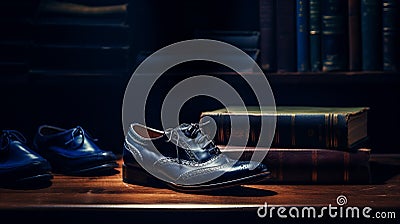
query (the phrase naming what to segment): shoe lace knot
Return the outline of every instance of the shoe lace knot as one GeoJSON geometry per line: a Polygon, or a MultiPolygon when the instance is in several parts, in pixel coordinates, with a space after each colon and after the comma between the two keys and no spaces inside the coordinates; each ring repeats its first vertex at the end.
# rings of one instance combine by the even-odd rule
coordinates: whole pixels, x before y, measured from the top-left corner
{"type": "MultiPolygon", "coordinates": [[[[194,139],[195,143],[202,149],[208,151],[208,153],[213,154],[219,154],[220,152],[219,148],[215,145],[213,140],[209,138],[209,136],[202,131],[201,127],[208,124],[210,122],[206,122],[202,123],[195,123],[185,124],[187,123],[182,124],[176,128],[167,129],[166,131],[168,138],[167,142],[172,140],[175,135],[176,137],[177,146],[180,145],[179,132],[179,130],[184,133],[185,136],[189,138],[194,139]]],[[[178,147],[176,147],[176,153],[179,164],[181,161],[179,156],[179,152],[178,147]]],[[[187,147],[183,147],[188,149],[190,150],[191,149],[187,147]]]]}
{"type": "Polygon", "coordinates": [[[23,135],[23,134],[18,131],[14,130],[3,130],[0,139],[0,152],[5,152],[8,147],[11,141],[18,141],[25,144],[27,140],[26,139],[23,135]]]}
{"type": "Polygon", "coordinates": [[[204,133],[201,129],[201,127],[206,125],[210,122],[206,122],[202,123],[192,123],[188,125],[184,125],[181,129],[186,136],[195,140],[195,141],[202,149],[207,150],[215,148],[215,145],[212,139],[210,139],[208,135],[204,133]]]}
{"type": "Polygon", "coordinates": [[[91,141],[96,141],[98,140],[94,138],[88,133],[80,126],[75,127],[71,133],[71,138],[63,144],[67,145],[75,141],[76,138],[81,137],[81,141],[80,142],[75,148],[79,148],[83,146],[84,143],[86,138],[93,140],[91,141]]]}

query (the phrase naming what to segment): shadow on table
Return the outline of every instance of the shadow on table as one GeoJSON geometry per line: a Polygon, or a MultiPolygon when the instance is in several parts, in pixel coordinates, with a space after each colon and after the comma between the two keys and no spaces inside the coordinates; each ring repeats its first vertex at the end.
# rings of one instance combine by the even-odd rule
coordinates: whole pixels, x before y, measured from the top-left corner
{"type": "Polygon", "coordinates": [[[244,186],[237,186],[229,188],[215,190],[211,191],[197,192],[191,192],[189,193],[203,195],[222,196],[226,196],[247,197],[255,197],[272,196],[277,195],[277,192],[269,190],[250,187],[244,186]]]}
{"type": "Polygon", "coordinates": [[[83,174],[75,175],[68,175],[66,176],[89,177],[93,177],[108,176],[112,176],[120,173],[120,171],[116,169],[105,169],[103,170],[97,170],[92,172],[88,172],[83,174]]]}
{"type": "Polygon", "coordinates": [[[0,184],[0,188],[6,189],[19,190],[34,190],[47,188],[51,186],[52,185],[52,181],[50,180],[45,180],[47,181],[42,181],[23,183],[4,183],[0,184]]]}
{"type": "MultiPolygon", "coordinates": [[[[0,188],[6,189],[21,190],[34,190],[47,188],[53,185],[52,184],[53,177],[51,176],[50,178],[44,179],[21,182],[16,182],[8,183],[6,182],[0,183],[0,188]]],[[[95,177],[110,176],[115,175],[120,173],[120,171],[116,169],[106,169],[108,170],[103,170],[91,173],[86,173],[83,175],[78,175],[81,177],[95,177]]],[[[62,175],[60,174],[53,174],[56,175],[62,175]]],[[[73,176],[75,175],[71,175],[69,176],[73,176]]]]}
{"type": "Polygon", "coordinates": [[[383,159],[377,158],[371,159],[370,163],[371,179],[371,183],[374,184],[383,184],[390,180],[392,178],[399,174],[400,174],[400,156],[398,155],[388,156],[386,155],[383,159]]]}

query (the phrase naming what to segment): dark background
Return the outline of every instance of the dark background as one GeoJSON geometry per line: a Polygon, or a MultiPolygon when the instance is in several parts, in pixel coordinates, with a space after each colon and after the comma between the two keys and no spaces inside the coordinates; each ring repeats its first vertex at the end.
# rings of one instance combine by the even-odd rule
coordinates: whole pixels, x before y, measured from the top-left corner
{"type": "MultiPolygon", "coordinates": [[[[73,32],[54,37],[54,29],[49,29],[37,23],[39,1],[1,1],[0,76],[0,90],[1,98],[0,129],[17,129],[27,137],[30,144],[39,125],[46,124],[69,128],[80,125],[100,140],[98,145],[116,152],[121,152],[124,137],[121,114],[123,96],[127,82],[135,68],[136,57],[141,50],[153,51],[178,41],[194,38],[194,31],[201,29],[228,30],[247,30],[258,31],[259,1],[232,0],[214,1],[210,0],[180,1],[173,0],[167,1],[146,0],[130,1],[93,1],[87,0],[78,2],[90,5],[106,5],[112,3],[129,3],[123,28],[114,30],[100,17],[93,19],[97,25],[93,30],[102,34],[90,36],[90,29],[73,32]],[[112,41],[111,47],[118,49],[112,54],[101,56],[104,49],[87,53],[82,61],[76,60],[68,53],[71,49],[57,46],[85,34],[89,36],[84,43],[74,43],[75,52],[85,52],[87,48],[104,39],[112,41]],[[23,63],[10,63],[10,58],[23,63]],[[126,63],[117,58],[122,55],[126,63]],[[50,51],[42,45],[53,47],[50,51]]],[[[332,72],[330,73],[300,73],[266,74],[274,93],[277,105],[328,106],[365,106],[370,107],[368,132],[373,153],[397,153],[400,147],[399,136],[400,119],[398,115],[400,76],[399,72],[332,72]]],[[[149,107],[146,111],[150,125],[159,128],[159,109],[164,95],[178,82],[188,76],[184,74],[175,75],[166,73],[153,89],[149,101],[149,107]]],[[[181,122],[197,122],[201,112],[222,107],[217,101],[204,97],[198,97],[186,103],[181,112],[181,122]]],[[[232,75],[220,76],[232,85],[241,86],[240,76],[232,75]]],[[[238,90],[249,105],[255,103],[247,89],[243,88],[238,90]]],[[[46,21],[56,21],[52,26],[62,31],[64,26],[58,26],[56,14],[46,21]]],[[[79,22],[79,18],[71,18],[75,21],[79,22]]]]}

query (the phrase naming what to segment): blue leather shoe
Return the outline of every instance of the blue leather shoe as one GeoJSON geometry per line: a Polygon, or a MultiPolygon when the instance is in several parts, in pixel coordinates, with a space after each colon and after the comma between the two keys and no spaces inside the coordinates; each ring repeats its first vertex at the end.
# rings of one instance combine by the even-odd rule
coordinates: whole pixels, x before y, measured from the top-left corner
{"type": "Polygon", "coordinates": [[[110,151],[106,151],[98,147],[94,142],[95,140],[86,133],[83,128],[79,126],[68,130],[57,127],[47,125],[39,126],[39,128],[34,139],[34,150],[48,160],[52,166],[53,172],[68,175],[96,175],[105,171],[112,170],[119,166],[116,162],[116,157],[114,153],[110,151]]]}
{"type": "Polygon", "coordinates": [[[0,186],[18,186],[30,184],[36,184],[41,182],[52,180],[51,167],[47,160],[36,153],[27,146],[25,137],[19,132],[15,130],[3,130],[0,137],[0,186]]]}
{"type": "Polygon", "coordinates": [[[234,160],[223,154],[210,138],[202,132],[198,124],[182,124],[175,128],[169,129],[162,131],[154,129],[138,124],[131,124],[125,139],[123,154],[123,181],[127,183],[155,186],[168,186],[179,191],[199,191],[212,190],[245,184],[252,183],[266,179],[270,177],[270,173],[265,165],[250,161],[240,161],[234,160]]]}

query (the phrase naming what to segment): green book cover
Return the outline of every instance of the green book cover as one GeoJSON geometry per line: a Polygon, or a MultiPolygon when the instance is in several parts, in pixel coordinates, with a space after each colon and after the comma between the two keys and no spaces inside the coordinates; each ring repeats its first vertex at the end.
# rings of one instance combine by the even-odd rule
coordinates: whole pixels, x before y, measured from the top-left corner
{"type": "Polygon", "coordinates": [[[248,137],[247,141],[246,146],[255,146],[260,142],[261,116],[268,118],[275,118],[276,123],[271,147],[282,148],[324,148],[342,150],[351,150],[360,146],[368,140],[367,125],[367,115],[368,107],[305,107],[284,106],[280,107],[276,107],[276,112],[270,108],[262,108],[263,114],[258,107],[248,107],[247,111],[236,107],[231,107],[218,110],[203,112],[200,118],[211,117],[215,122],[216,126],[216,130],[214,138],[217,144],[226,145],[230,140],[243,140],[231,142],[246,142],[243,138],[248,137]],[[240,127],[235,129],[230,128],[232,119],[236,122],[235,127],[240,127]],[[245,133],[245,128],[248,121],[249,123],[249,133],[245,133]]]}

